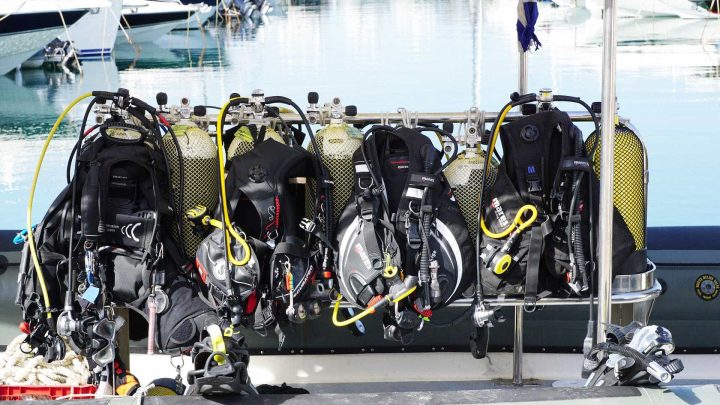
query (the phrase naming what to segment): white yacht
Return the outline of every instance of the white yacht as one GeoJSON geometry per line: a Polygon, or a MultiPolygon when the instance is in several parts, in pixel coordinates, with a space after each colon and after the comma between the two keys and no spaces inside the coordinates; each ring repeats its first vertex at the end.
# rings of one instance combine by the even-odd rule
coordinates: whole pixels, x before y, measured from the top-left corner
{"type": "Polygon", "coordinates": [[[97,1],[81,0],[66,2],[50,0],[32,0],[26,1],[14,0],[0,1],[0,75],[4,75],[19,66],[26,60],[63,32],[64,28],[63,21],[69,26],[77,22],[92,8],[96,7],[97,1]]]}
{"type": "Polygon", "coordinates": [[[193,17],[196,11],[195,7],[172,2],[137,0],[124,0],[120,25],[122,30],[117,33],[117,41],[125,42],[127,40],[126,33],[132,43],[152,42],[158,39],[172,30],[180,24],[185,24],[188,19],[193,17]]]}
{"type": "Polygon", "coordinates": [[[101,0],[106,4],[101,8],[93,9],[87,14],[69,28],[67,35],[64,32],[59,38],[64,41],[68,40],[72,42],[79,59],[88,59],[109,57],[113,50],[118,29],[123,5],[123,0],[101,0]]]}
{"type": "MultiPolygon", "coordinates": [[[[617,2],[618,6],[618,16],[623,17],[676,17],[694,19],[716,18],[718,17],[707,10],[688,0],[622,0],[617,2]]],[[[584,0],[586,7],[591,10],[599,12],[602,10],[603,0],[584,0]]]]}

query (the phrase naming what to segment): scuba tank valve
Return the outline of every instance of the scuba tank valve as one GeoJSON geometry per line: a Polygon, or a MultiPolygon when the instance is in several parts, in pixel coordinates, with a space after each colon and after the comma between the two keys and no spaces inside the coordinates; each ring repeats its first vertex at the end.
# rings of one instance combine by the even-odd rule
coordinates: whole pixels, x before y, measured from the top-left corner
{"type": "Polygon", "coordinates": [[[314,125],[320,123],[322,117],[320,109],[318,105],[319,98],[319,94],[316,92],[309,92],[307,96],[308,106],[306,110],[308,119],[309,122],[314,125]]]}

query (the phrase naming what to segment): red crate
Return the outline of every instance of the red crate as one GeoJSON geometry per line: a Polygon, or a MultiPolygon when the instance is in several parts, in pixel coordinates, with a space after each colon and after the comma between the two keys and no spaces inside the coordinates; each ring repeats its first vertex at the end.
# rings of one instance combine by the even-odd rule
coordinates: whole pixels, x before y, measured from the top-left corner
{"type": "Polygon", "coordinates": [[[51,386],[29,385],[0,385],[0,400],[4,401],[13,400],[44,399],[49,399],[54,400],[61,397],[70,397],[67,399],[86,399],[96,392],[97,387],[93,385],[69,386],[65,385],[51,386]]]}

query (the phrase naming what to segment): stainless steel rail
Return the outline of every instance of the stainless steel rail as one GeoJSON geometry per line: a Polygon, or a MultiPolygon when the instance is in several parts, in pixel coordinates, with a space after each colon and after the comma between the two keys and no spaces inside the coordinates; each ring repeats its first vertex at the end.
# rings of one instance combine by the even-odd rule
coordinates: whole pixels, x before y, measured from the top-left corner
{"type": "MultiPolygon", "coordinates": [[[[657,298],[662,292],[662,288],[660,282],[655,280],[651,287],[647,289],[639,291],[625,291],[612,293],[612,304],[634,304],[646,302],[657,298]]],[[[588,298],[573,297],[565,298],[548,297],[537,300],[537,306],[577,306],[590,304],[588,298]]],[[[524,305],[524,298],[520,297],[486,297],[485,302],[492,306],[509,307],[520,307],[520,311],[524,305]]],[[[467,307],[472,304],[473,299],[467,298],[463,298],[455,301],[448,307],[467,307]]],[[[341,308],[356,308],[347,302],[341,302],[341,308]]],[[[599,301],[599,297],[594,297],[593,302],[595,304],[599,301]]]]}
{"type": "MultiPolygon", "coordinates": [[[[642,291],[613,293],[612,298],[612,304],[632,304],[645,302],[656,298],[662,292],[662,288],[659,282],[655,281],[654,285],[650,288],[642,291]]],[[[576,297],[568,298],[558,298],[550,297],[537,300],[537,306],[576,306],[589,304],[589,299],[576,297]]],[[[524,298],[517,298],[487,297],[485,301],[492,306],[513,307],[518,307],[522,308],[524,304],[524,298]]],[[[468,306],[472,303],[472,299],[462,299],[454,302],[450,307],[461,306],[468,306]]],[[[592,302],[596,304],[599,300],[596,296],[592,302]]]]}
{"type": "MultiPolygon", "coordinates": [[[[394,124],[403,122],[403,116],[399,113],[361,113],[355,116],[346,116],[343,121],[352,124],[371,124],[384,122],[388,122],[394,124]]],[[[467,122],[468,118],[468,112],[413,112],[412,115],[413,120],[417,119],[422,122],[451,122],[456,123],[467,122]]],[[[584,111],[566,111],[571,119],[576,122],[592,122],[592,117],[588,112],[584,111]]],[[[282,120],[289,124],[297,124],[303,122],[297,113],[280,113],[282,120]]],[[[495,121],[499,113],[489,111],[485,113],[485,119],[486,123],[491,123],[495,121]]],[[[514,121],[524,116],[518,112],[511,112],[506,116],[505,121],[514,121]]],[[[194,117],[194,119],[212,123],[217,122],[217,115],[209,115],[202,118],[198,117],[194,117]]],[[[174,116],[167,116],[168,121],[172,123],[176,120],[174,116]]],[[[317,124],[326,124],[330,123],[330,119],[327,118],[317,124]]],[[[229,115],[226,119],[226,124],[231,124],[229,115]]],[[[239,123],[247,123],[247,120],[240,119],[239,123]]],[[[277,119],[268,118],[269,122],[277,119]]]]}

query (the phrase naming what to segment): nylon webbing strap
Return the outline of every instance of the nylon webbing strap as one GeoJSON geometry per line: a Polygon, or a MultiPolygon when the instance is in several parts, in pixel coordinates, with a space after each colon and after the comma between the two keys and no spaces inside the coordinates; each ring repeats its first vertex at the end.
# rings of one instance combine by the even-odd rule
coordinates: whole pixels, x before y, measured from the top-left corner
{"type": "Polygon", "coordinates": [[[531,231],[530,245],[527,262],[526,275],[525,295],[524,302],[525,309],[529,311],[534,310],[537,301],[537,297],[539,277],[539,269],[542,251],[543,249],[543,239],[541,227],[533,227],[531,231]]]}
{"type": "Polygon", "coordinates": [[[289,255],[302,258],[307,258],[310,256],[310,252],[308,251],[307,247],[301,244],[286,241],[278,243],[274,250],[273,254],[276,255],[282,254],[289,255]]]}

